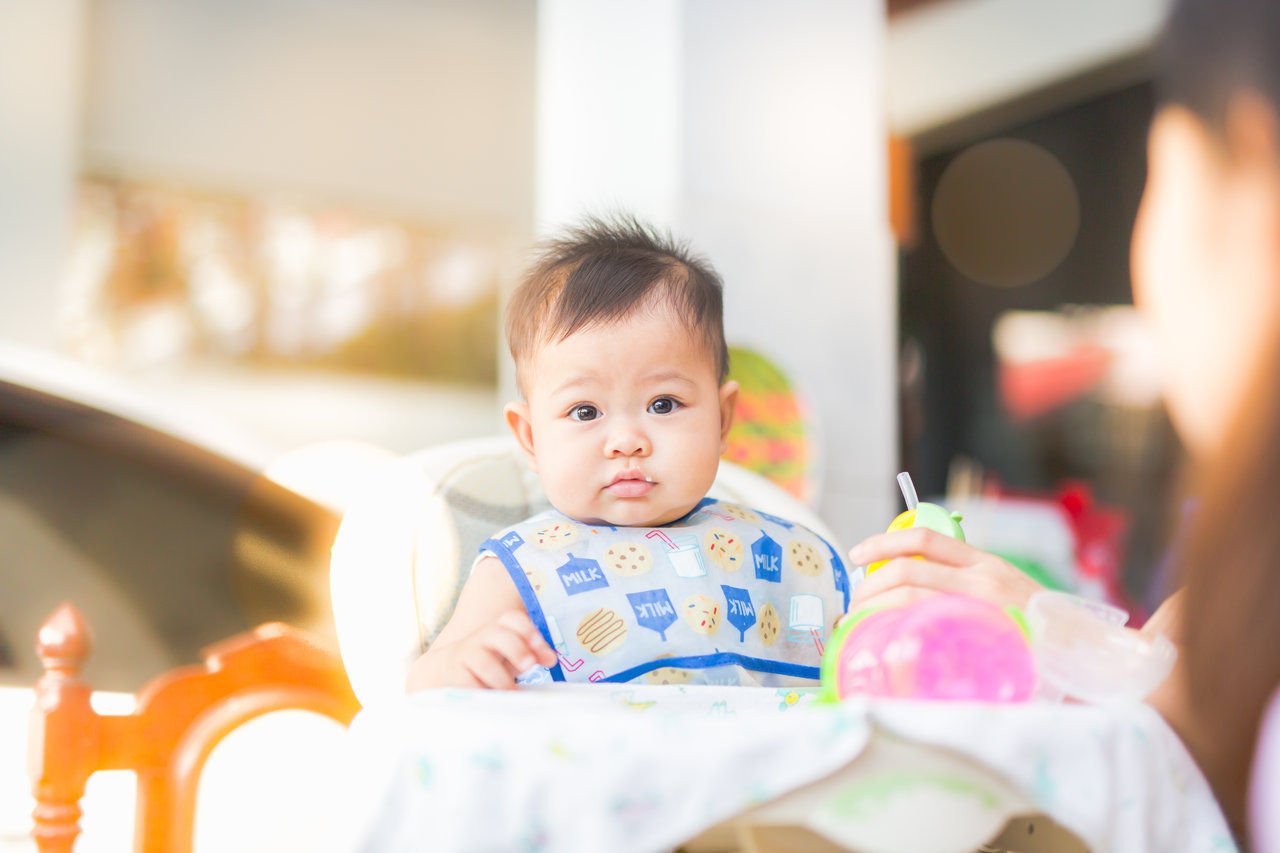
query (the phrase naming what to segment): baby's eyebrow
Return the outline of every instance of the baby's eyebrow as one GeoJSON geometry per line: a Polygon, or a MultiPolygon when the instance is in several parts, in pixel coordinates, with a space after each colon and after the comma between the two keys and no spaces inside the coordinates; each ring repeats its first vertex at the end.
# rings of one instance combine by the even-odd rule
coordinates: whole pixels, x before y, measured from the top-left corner
{"type": "Polygon", "coordinates": [[[599,377],[593,372],[585,372],[587,373],[578,374],[571,377],[563,383],[555,388],[551,393],[554,396],[578,386],[589,385],[599,377]]]}
{"type": "Polygon", "coordinates": [[[690,385],[697,385],[688,375],[681,371],[676,369],[661,369],[642,376],[643,382],[656,383],[672,381],[678,381],[690,385]]]}

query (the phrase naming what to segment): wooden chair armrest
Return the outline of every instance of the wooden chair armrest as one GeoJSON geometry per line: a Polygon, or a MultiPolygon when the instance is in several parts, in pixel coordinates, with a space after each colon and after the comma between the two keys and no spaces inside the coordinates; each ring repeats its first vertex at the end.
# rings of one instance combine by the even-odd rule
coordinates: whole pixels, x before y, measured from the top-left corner
{"type": "Polygon", "coordinates": [[[187,851],[191,850],[196,790],[200,772],[213,747],[232,730],[258,715],[281,709],[308,709],[347,725],[359,708],[340,661],[294,628],[278,623],[267,624],[202,650],[203,664],[178,668],[155,678],[140,691],[136,711],[126,715],[99,715],[90,706],[91,687],[79,679],[92,645],[90,630],[75,607],[65,602],[47,619],[38,632],[37,650],[46,670],[35,687],[36,699],[29,722],[28,769],[35,801],[33,837],[40,851],[70,851],[79,832],[80,802],[88,776],[100,770],[127,769],[138,773],[138,790],[134,848],[138,851],[187,851]]]}

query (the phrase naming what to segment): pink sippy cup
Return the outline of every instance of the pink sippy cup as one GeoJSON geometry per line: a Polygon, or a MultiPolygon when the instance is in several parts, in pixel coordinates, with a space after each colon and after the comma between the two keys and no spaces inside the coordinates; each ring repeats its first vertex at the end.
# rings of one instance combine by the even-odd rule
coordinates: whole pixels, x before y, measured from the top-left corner
{"type": "Polygon", "coordinates": [[[862,611],[847,618],[835,632],[824,656],[822,671],[825,697],[832,700],[859,693],[883,697],[994,702],[1019,702],[1031,699],[1036,686],[1036,665],[1020,618],[986,601],[958,594],[935,595],[903,607],[862,611]]]}

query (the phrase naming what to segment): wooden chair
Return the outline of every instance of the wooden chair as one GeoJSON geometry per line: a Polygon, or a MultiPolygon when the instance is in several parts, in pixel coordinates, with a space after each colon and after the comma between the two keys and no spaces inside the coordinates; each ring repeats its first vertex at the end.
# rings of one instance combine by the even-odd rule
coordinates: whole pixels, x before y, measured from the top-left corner
{"type": "Polygon", "coordinates": [[[279,623],[267,624],[203,650],[204,664],[175,669],[154,679],[139,692],[136,711],[126,715],[100,715],[89,706],[92,689],[78,677],[91,650],[90,631],[76,608],[64,603],[45,622],[38,633],[37,650],[46,671],[36,685],[36,701],[30,717],[28,766],[35,801],[33,836],[40,852],[70,851],[79,833],[80,803],[88,777],[99,770],[132,769],[138,776],[134,850],[153,853],[191,850],[197,785],[203,765],[216,744],[236,727],[264,713],[284,709],[311,710],[347,725],[359,707],[340,662],[296,630],[279,623]]]}

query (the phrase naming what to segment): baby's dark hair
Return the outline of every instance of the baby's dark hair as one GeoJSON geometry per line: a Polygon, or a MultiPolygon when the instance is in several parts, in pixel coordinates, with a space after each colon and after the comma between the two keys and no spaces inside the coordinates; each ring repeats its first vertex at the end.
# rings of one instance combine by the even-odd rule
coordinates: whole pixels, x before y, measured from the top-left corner
{"type": "Polygon", "coordinates": [[[728,354],[723,331],[722,280],[709,263],[666,233],[661,233],[628,215],[606,219],[588,218],[559,237],[542,243],[535,259],[508,303],[505,321],[507,341],[517,368],[517,379],[523,391],[522,367],[539,345],[559,341],[589,326],[624,319],[639,309],[659,305],[667,307],[695,334],[701,335],[713,359],[720,383],[728,376],[728,354]]]}

